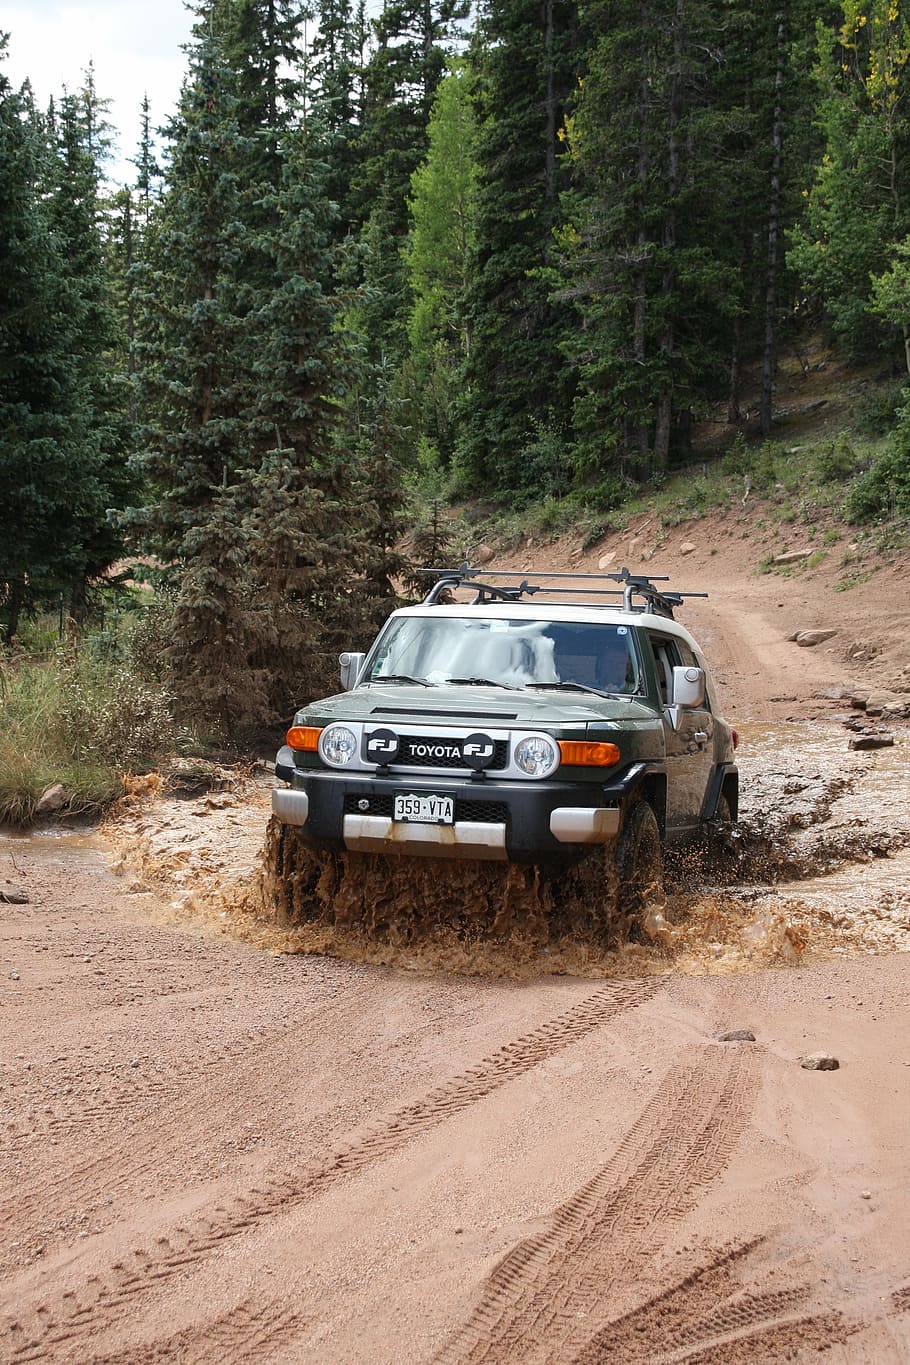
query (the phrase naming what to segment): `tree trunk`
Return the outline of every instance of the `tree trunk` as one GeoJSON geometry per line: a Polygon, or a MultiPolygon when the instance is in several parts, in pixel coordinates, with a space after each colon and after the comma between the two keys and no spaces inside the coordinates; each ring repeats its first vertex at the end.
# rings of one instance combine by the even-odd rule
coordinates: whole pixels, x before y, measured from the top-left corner
{"type": "Polygon", "coordinates": [[[783,99],[784,65],[786,58],[786,3],[782,3],[777,13],[777,54],[775,80],[775,96],[772,135],[772,160],[768,218],[768,245],[765,299],[764,340],[760,418],[762,436],[768,438],[773,428],[773,399],[776,364],[775,343],[776,339],[777,283],[779,260],[782,146],[783,140],[783,99]]]}
{"type": "MultiPolygon", "coordinates": [[[[742,320],[738,313],[734,320],[733,329],[733,335],[730,359],[727,410],[727,422],[733,426],[741,421],[741,410],[738,402],[741,368],[742,330],[742,320]]],[[[742,270],[742,257],[739,265],[742,270]]]]}
{"type": "Polygon", "coordinates": [[[675,200],[679,190],[679,162],[678,131],[682,100],[683,37],[685,18],[685,0],[677,0],[674,24],[674,51],[668,103],[668,161],[667,172],[668,210],[664,221],[663,240],[665,258],[661,289],[665,301],[664,318],[659,340],[659,349],[664,369],[656,406],[654,450],[655,465],[663,470],[668,464],[673,411],[672,357],[674,339],[672,313],[665,303],[673,294],[675,283],[675,266],[673,258],[676,244],[675,200]]]}
{"type": "MultiPolygon", "coordinates": [[[[645,201],[649,168],[648,133],[650,88],[647,55],[647,41],[648,7],[647,0],[642,0],[639,14],[642,39],[638,113],[638,142],[637,174],[642,206],[645,201]]],[[[643,223],[641,219],[637,236],[638,262],[633,274],[633,356],[636,365],[643,368],[646,362],[646,264],[647,238],[643,223]]],[[[647,456],[649,449],[648,425],[638,415],[635,427],[635,445],[640,456],[647,456]]]]}
{"type": "Polygon", "coordinates": [[[546,78],[546,113],[545,190],[548,203],[552,203],[555,197],[556,139],[557,134],[556,121],[556,105],[553,50],[554,38],[553,0],[545,0],[544,11],[546,78]]]}

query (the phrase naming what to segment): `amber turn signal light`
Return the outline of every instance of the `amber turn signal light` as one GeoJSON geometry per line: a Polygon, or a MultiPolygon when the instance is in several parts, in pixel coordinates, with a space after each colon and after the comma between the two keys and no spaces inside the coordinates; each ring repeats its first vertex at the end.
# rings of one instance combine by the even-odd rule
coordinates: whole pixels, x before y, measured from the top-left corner
{"type": "Polygon", "coordinates": [[[321,727],[313,727],[293,726],[286,732],[286,743],[295,751],[316,752],[321,731],[321,727]]]}
{"type": "Polygon", "coordinates": [[[608,742],[576,741],[558,741],[563,764],[575,766],[606,767],[615,765],[620,759],[620,749],[615,744],[608,742]]]}

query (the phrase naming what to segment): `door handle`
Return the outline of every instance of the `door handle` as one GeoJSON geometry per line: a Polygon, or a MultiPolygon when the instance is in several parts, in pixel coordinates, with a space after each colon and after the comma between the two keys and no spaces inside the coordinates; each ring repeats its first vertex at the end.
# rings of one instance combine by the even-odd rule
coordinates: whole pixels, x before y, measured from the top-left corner
{"type": "Polygon", "coordinates": [[[698,747],[703,747],[707,744],[708,736],[706,732],[702,731],[695,731],[692,738],[698,747]]]}

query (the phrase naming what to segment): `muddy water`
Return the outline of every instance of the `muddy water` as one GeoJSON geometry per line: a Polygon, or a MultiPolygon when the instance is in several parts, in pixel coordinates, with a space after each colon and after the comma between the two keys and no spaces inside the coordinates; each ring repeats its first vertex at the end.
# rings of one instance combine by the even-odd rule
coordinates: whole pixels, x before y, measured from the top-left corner
{"type": "Polygon", "coordinates": [[[895,747],[871,752],[849,751],[849,732],[836,725],[743,725],[738,759],[741,773],[741,824],[722,833],[709,856],[673,854],[667,859],[667,903],[657,907],[631,942],[600,914],[606,878],[602,864],[555,884],[523,869],[414,860],[391,864],[361,856],[353,879],[341,858],[315,868],[298,852],[286,867],[276,868],[274,829],[265,848],[269,788],[252,786],[235,796],[169,801],[154,793],[120,811],[100,832],[83,830],[0,837],[3,876],[14,883],[20,853],[44,866],[84,868],[107,857],[128,891],[148,893],[136,905],[148,917],[241,938],[271,951],[327,954],[421,971],[445,971],[528,978],[551,972],[593,976],[745,971],[820,957],[910,950],[910,734],[897,732],[895,747]],[[302,912],[303,902],[321,880],[318,913],[302,912]]]}
{"type": "Polygon", "coordinates": [[[103,866],[106,860],[103,844],[96,830],[90,827],[71,829],[61,826],[40,831],[21,832],[0,827],[0,881],[15,882],[18,869],[18,860],[27,855],[29,861],[48,867],[72,868],[76,862],[82,867],[103,866]]]}
{"type": "Polygon", "coordinates": [[[286,950],[329,953],[427,970],[448,970],[525,976],[557,972],[594,976],[683,972],[730,972],[824,956],[910,949],[910,789],[908,736],[900,734],[894,747],[870,752],[851,752],[848,732],[832,725],[744,725],[738,758],[741,772],[741,820],[736,828],[718,832],[709,849],[671,853],[666,863],[667,903],[655,906],[630,940],[621,926],[601,916],[603,867],[553,883],[523,869],[356,858],[314,859],[300,843],[285,844],[275,863],[274,828],[264,900],[276,908],[286,950]]]}

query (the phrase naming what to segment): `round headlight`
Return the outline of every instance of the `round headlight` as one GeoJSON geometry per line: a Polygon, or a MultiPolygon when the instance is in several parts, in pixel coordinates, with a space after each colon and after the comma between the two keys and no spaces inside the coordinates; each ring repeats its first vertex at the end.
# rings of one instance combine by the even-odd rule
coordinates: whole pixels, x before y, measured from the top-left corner
{"type": "Polygon", "coordinates": [[[542,778],[551,774],[559,765],[559,752],[556,744],[545,736],[528,736],[517,743],[514,752],[514,760],[518,768],[529,777],[542,778]]]}
{"type": "Polygon", "coordinates": [[[329,764],[335,766],[343,766],[349,763],[355,755],[357,750],[357,740],[353,732],[346,725],[334,724],[325,728],[320,737],[319,746],[322,757],[329,764]]]}

